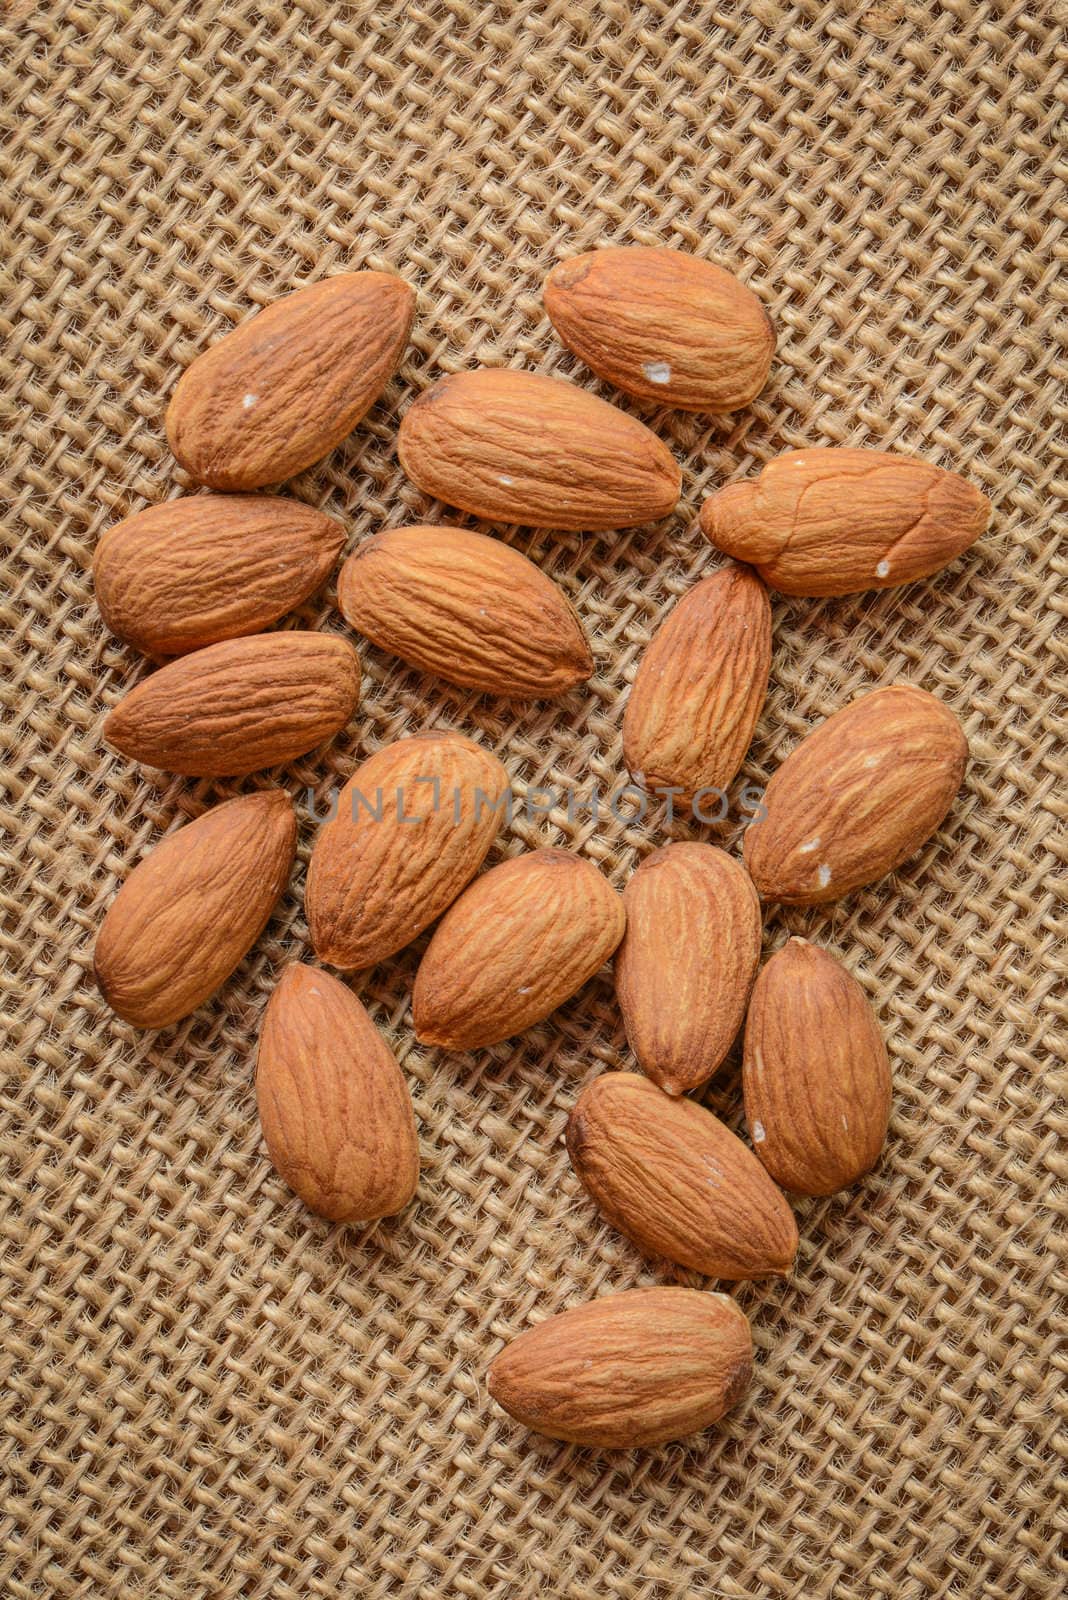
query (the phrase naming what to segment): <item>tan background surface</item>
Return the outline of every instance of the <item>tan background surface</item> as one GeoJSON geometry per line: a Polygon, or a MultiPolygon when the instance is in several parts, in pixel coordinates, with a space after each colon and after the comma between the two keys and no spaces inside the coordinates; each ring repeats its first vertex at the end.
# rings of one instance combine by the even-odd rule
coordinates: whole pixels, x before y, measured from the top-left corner
{"type": "MultiPolygon", "coordinates": [[[[97,3],[11,7],[2,46],[2,368],[10,556],[0,590],[14,667],[4,692],[12,869],[4,890],[8,1052],[3,1102],[0,1591],[6,1598],[151,1596],[155,1600],[567,1596],[571,1600],[1052,1596],[1063,1591],[1064,1391],[1058,1387],[1057,1023],[1057,822],[1066,798],[1053,669],[1066,572],[1054,514],[1065,481],[1056,298],[1067,202],[1055,139],[1067,12],[1057,4],[566,4],[97,3]],[[417,1205],[369,1231],[332,1228],[307,1215],[267,1169],[251,1092],[256,1025],[280,963],[304,949],[300,872],[262,943],[214,1003],[164,1036],[140,1036],[108,1015],[90,980],[92,935],[120,880],[160,834],[230,789],[141,772],[101,747],[101,716],[146,666],[101,630],[87,576],[96,538],[113,520],[184,486],[163,441],[162,411],[179,371],[205,344],[280,291],[345,267],[394,268],[419,286],[418,320],[405,366],[364,428],[289,490],[344,517],[354,541],[385,523],[439,515],[397,472],[396,419],[431,375],[479,361],[540,367],[598,386],[556,343],[538,292],[549,263],[591,245],[629,240],[675,244],[731,265],[761,294],[781,334],[771,385],[751,410],[723,423],[666,414],[655,421],[685,464],[685,503],[666,525],[603,539],[501,531],[555,574],[581,606],[599,655],[596,680],[556,710],[507,708],[432,684],[365,647],[367,694],[346,738],[282,776],[294,792],[347,775],[359,753],[426,725],[472,730],[504,755],[518,786],[616,780],[622,703],[642,648],[667,607],[716,561],[692,525],[704,491],[794,445],[844,442],[912,449],[965,471],[996,503],[990,536],[942,577],[879,597],[777,604],[773,686],[746,774],[759,782],[815,720],[866,687],[903,678],[928,686],[963,717],[974,753],[968,782],[940,835],[896,877],[825,912],[768,916],[768,948],[804,929],[844,955],[878,1006],[895,1059],[895,1111],[885,1159],[852,1195],[801,1205],[802,1251],[790,1282],[740,1290],[758,1345],[758,1378],[726,1426],[686,1445],[612,1460],[528,1437],[487,1401],[484,1368],[502,1338],[581,1298],[665,1276],[597,1221],[569,1171],[559,1136],[580,1084],[628,1058],[606,974],[519,1045],[454,1059],[413,1047],[407,1004],[418,946],[357,985],[400,1053],[420,1118],[424,1172],[417,1205]]],[[[535,841],[571,843],[622,882],[664,828],[556,818],[503,839],[495,857],[535,841]]],[[[710,1100],[738,1118],[734,1067],[710,1100]]],[[[303,620],[342,627],[325,595],[303,620]]]]}

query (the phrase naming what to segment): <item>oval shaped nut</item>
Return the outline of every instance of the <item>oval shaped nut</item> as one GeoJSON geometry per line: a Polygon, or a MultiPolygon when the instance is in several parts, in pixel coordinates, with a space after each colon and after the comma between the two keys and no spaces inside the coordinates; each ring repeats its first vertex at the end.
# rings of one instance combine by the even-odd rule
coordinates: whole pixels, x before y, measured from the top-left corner
{"type": "Polygon", "coordinates": [[[676,507],[681,485],[681,470],[666,445],[641,422],[573,384],[540,374],[508,369],[478,369],[440,379],[411,405],[400,425],[398,451],[404,471],[427,494],[488,520],[561,530],[602,531],[628,527],[665,517],[676,507]]]}
{"type": "Polygon", "coordinates": [[[506,697],[529,698],[560,695],[590,676],[595,665],[577,614],[561,590],[522,554],[497,540],[462,528],[439,526],[393,528],[366,541],[346,560],[338,581],[338,604],[347,621],[375,643],[410,664],[460,686],[506,697]]]}
{"type": "Polygon", "coordinates": [[[221,642],[167,663],[128,693],[107,716],[102,732],[107,743],[132,759],[176,773],[195,776],[239,776],[289,760],[311,750],[338,732],[351,718],[359,696],[360,670],[356,652],[344,639],[318,632],[282,631],[221,642]]]}
{"type": "Polygon", "coordinates": [[[471,885],[443,918],[420,963],[413,992],[413,1020],[419,1041],[460,1051],[490,1045],[515,1036],[546,1017],[590,979],[618,946],[626,924],[622,899],[593,864],[564,850],[542,848],[502,862],[471,885]]]}
{"type": "Polygon", "coordinates": [[[766,816],[746,829],[743,845],[744,859],[762,900],[803,905],[831,902],[886,875],[913,855],[943,821],[960,786],[969,754],[963,730],[952,712],[924,690],[903,683],[864,694],[826,720],[801,742],[774,774],[764,796],[766,816]]]}
{"type": "Polygon", "coordinates": [[[631,1048],[646,1074],[668,1094],[682,1095],[704,1083],[720,1065],[740,1028],[759,963],[761,947],[761,911],[755,888],[742,866],[721,850],[699,842],[675,842],[655,851],[644,860],[623,891],[627,928],[615,960],[616,990],[631,1048]]]}
{"type": "Polygon", "coordinates": [[[748,568],[732,565],[701,581],[684,596],[655,635],[643,656],[629,697],[623,723],[624,760],[635,782],[648,789],[673,789],[686,804],[706,805],[713,794],[718,806],[745,757],[766,697],[771,657],[771,609],[765,586],[748,568]]]}
{"type": "Polygon", "coordinates": [[[767,465],[755,479],[727,486],[705,502],[700,513],[700,527],[712,544],[727,554],[754,565],[766,583],[784,594],[815,597],[843,595],[867,589],[884,589],[934,574],[971,546],[986,529],[992,512],[988,498],[958,475],[911,456],[856,449],[808,449],[785,453],[767,465]]]}
{"type": "Polygon", "coordinates": [[[261,933],[287,884],[296,848],[296,816],[288,796],[278,789],[235,798],[212,808],[156,845],[131,873],[108,910],[96,942],[93,970],[106,1003],[123,1019],[142,1028],[164,1028],[195,1011],[235,970],[261,933]]]}
{"type": "Polygon", "coordinates": [[[578,1305],[523,1332],[498,1354],[488,1372],[489,1393],[509,1415],[529,1428],[551,1438],[599,1448],[638,1448],[670,1442],[707,1428],[738,1402],[751,1383],[752,1341],[747,1317],[729,1296],[678,1287],[635,1288],[578,1305]]]}
{"type": "Polygon", "coordinates": [[[248,319],[193,361],[178,383],[166,413],[166,435],[176,459],[198,481],[221,490],[248,490],[287,479],[319,460],[344,439],[368,411],[397,368],[407,345],[414,314],[414,291],[401,279],[385,272],[365,271],[335,275],[286,295],[248,319]]]}
{"type": "Polygon", "coordinates": [[[545,308],[562,341],[598,375],[631,395],[686,410],[714,413],[730,412],[749,403],[766,384],[776,340],[770,319],[756,295],[730,273],[708,261],[665,247],[617,247],[600,249],[557,264],[545,279],[545,308]]]}
{"type": "Polygon", "coordinates": [[[418,1146],[411,1098],[399,1064],[359,1000],[337,979],[303,963],[287,966],[268,1004],[261,1031],[257,1060],[256,1089],[262,1131],[275,1171],[311,1210],[335,1222],[365,1222],[396,1214],[412,1199],[419,1177],[418,1146]]]}
{"type": "Polygon", "coordinates": [[[468,738],[452,734],[424,734],[387,745],[362,763],[342,790],[334,818],[324,825],[315,843],[308,872],[305,905],[312,943],[320,959],[342,969],[365,968],[406,946],[449,907],[481,866],[504,816],[511,816],[508,773],[492,753],[468,738]]]}
{"type": "Polygon", "coordinates": [[[341,524],[300,502],[279,497],[205,494],[187,496],[147,508],[108,529],[94,554],[93,575],[97,601],[106,624],[118,637],[151,656],[178,656],[233,637],[259,632],[302,603],[324,583],[338,559],[345,536],[341,524]]]}
{"type": "Polygon", "coordinates": [[[736,1281],[788,1273],[796,1255],[799,1234],[788,1202],[751,1151],[707,1109],[688,1099],[671,1099],[649,1080],[631,1072],[608,1072],[593,1081],[581,1094],[567,1123],[567,1147],[575,1172],[603,1216],[648,1256],[661,1257],[711,1276],[736,1281]]]}
{"type": "Polygon", "coordinates": [[[891,1102],[891,1074],[885,1043],[863,990],[855,978],[827,952],[796,936],[771,957],[756,980],[746,1026],[743,1073],[746,1120],[757,1154],[775,1181],[793,1193],[815,1196],[830,1195],[854,1182],[876,1163],[886,1138],[891,1102]]]}

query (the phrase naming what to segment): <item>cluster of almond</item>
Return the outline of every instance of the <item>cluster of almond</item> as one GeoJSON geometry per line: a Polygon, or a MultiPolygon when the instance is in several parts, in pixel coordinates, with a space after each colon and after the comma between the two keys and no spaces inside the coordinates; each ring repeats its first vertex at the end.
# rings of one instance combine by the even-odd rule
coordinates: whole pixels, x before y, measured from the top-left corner
{"type": "MultiPolygon", "coordinates": [[[[762,900],[804,906],[833,900],[894,870],[940,825],[963,776],[967,744],[953,715],[923,689],[900,684],[861,696],[810,734],[775,773],[740,863],[709,843],[677,842],[648,855],[620,897],[592,863],[561,849],[530,850],[476,877],[501,823],[509,777],[492,753],[461,735],[427,733],[382,747],[355,771],[313,847],[304,903],[318,960],[346,972],[381,962],[437,922],[414,981],[413,1024],[421,1042],[463,1051],[507,1040],[549,1015],[616,952],[616,987],[631,1047],[646,1076],[609,1071],[579,1095],[566,1135],[574,1170],[604,1216],[648,1254],[726,1281],[788,1272],[798,1244],[796,1224],[783,1192],[828,1195],[865,1173],[881,1151],[891,1103],[888,1055],[860,985],[830,954],[794,938],[759,972],[762,900]],[[687,1092],[701,1088],[720,1064],[745,1020],[743,1092],[754,1153],[687,1092]]],[[[165,663],[110,711],[104,737],[127,756],[181,775],[242,776],[304,754],[341,729],[357,706],[361,673],[353,646],[333,634],[263,630],[312,593],[332,571],[344,540],[341,525],[297,502],[245,493],[292,476],[333,448],[363,416],[398,364],[410,334],[414,296],[399,278],[367,271],[330,278],[271,305],[194,361],[177,386],[166,421],[173,452],[193,477],[220,493],[169,501],[122,522],[102,539],[93,569],[101,612],[116,634],[165,663]]],[[[911,458],[856,450],[793,451],[705,502],[701,528],[734,562],[697,585],[678,605],[645,654],[626,708],[623,753],[635,783],[691,799],[736,777],[765,700],[771,656],[769,585],[794,595],[835,595],[928,575],[967,547],[986,526],[988,502],[957,476],[911,458]]],[[[411,406],[400,427],[399,458],[416,485],[450,505],[492,520],[556,529],[611,530],[668,515],[679,498],[680,470],[664,443],[637,419],[570,383],[518,370],[478,370],[440,379],[411,406]]],[[[492,1364],[490,1390],[512,1415],[556,1438],[609,1447],[664,1442],[711,1423],[745,1390],[752,1360],[748,1322],[732,1298],[675,1287],[628,1291],[576,1308],[521,1335],[492,1364]]],[[[591,674],[594,661],[577,615],[558,587],[513,548],[463,527],[394,527],[364,542],[342,567],[337,593],[344,618],[375,644],[448,682],[510,697],[558,696],[591,674]]],[[[278,1172],[312,1209],[331,1219],[367,1221],[402,1209],[418,1183],[418,1150],[410,1095],[397,1062],[351,989],[315,965],[287,966],[264,1014],[256,1085],[264,1138],[278,1172]]],[[[107,914],[95,951],[102,993],[128,1022],[158,1029],[192,1012],[231,973],[259,935],[288,880],[297,842],[294,807],[280,788],[226,801],[165,839],[132,873],[107,914]]],[[[556,267],[546,282],[545,305],[563,340],[598,374],[638,398],[716,414],[748,403],[766,382],[775,340],[760,301],[725,270],[668,249],[605,249],[556,267]]]]}

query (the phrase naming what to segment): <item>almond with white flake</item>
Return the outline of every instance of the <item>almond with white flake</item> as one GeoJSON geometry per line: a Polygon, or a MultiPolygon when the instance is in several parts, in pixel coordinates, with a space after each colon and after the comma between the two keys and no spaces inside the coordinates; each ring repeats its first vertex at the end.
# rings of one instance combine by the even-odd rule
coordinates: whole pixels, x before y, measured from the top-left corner
{"type": "Polygon", "coordinates": [[[593,1080],[581,1094],[567,1123],[567,1147],[575,1172],[603,1216],[648,1256],[660,1257],[711,1276],[735,1281],[789,1272],[799,1244],[796,1223],[786,1199],[752,1152],[707,1109],[688,1099],[672,1099],[648,1079],[632,1073],[608,1072],[593,1080]]]}
{"type": "Polygon", "coordinates": [[[745,1314],[731,1297],[680,1287],[636,1288],[605,1296],[555,1315],[520,1334],[497,1355],[488,1374],[489,1395],[518,1422],[551,1438],[598,1448],[637,1448],[665,1443],[705,1429],[739,1401],[751,1382],[752,1338],[745,1314]]]}
{"type": "Polygon", "coordinates": [[[681,470],[665,444],[640,421],[576,385],[546,375],[510,369],[475,369],[439,379],[414,402],[401,422],[397,447],[404,471],[424,492],[482,518],[543,528],[594,532],[628,527],[665,517],[675,508],[680,492],[681,470]]]}
{"type": "Polygon", "coordinates": [[[338,604],[347,621],[374,642],[406,662],[455,684],[502,696],[522,699],[560,695],[590,676],[594,662],[576,612],[561,590],[526,557],[499,540],[462,528],[436,525],[392,528],[369,539],[348,558],[338,580],[338,604]]]}
{"type": "Polygon", "coordinates": [[[443,918],[420,963],[413,992],[413,1019],[418,1038],[423,1042],[463,1051],[500,1042],[544,1019],[592,977],[618,946],[626,924],[622,899],[593,864],[562,849],[540,849],[506,860],[474,882],[443,918]]]}
{"type": "Polygon", "coordinates": [[[755,566],[767,584],[785,594],[804,596],[835,596],[902,584],[933,574],[970,547],[986,529],[992,509],[986,496],[958,475],[912,456],[849,448],[792,450],[770,462],[755,479],[726,486],[705,502],[699,518],[704,534],[719,550],[755,566]]]}
{"type": "Polygon", "coordinates": [[[745,862],[763,900],[802,905],[831,902],[886,875],[913,855],[943,821],[961,784],[969,752],[958,718],[931,694],[912,685],[900,684],[868,692],[834,714],[805,738],[773,775],[764,796],[766,816],[746,829],[743,848],[745,862]]]}
{"type": "Polygon", "coordinates": [[[268,1005],[262,1027],[257,1058],[256,1089],[262,1131],[275,1169],[311,1210],[335,1222],[364,1222],[398,1213],[413,1197],[419,1174],[418,1146],[411,1098],[399,1064],[358,998],[333,976],[297,962],[285,969],[268,1005]]]}
{"type": "Polygon", "coordinates": [[[851,1184],[874,1165],[884,1144],[890,1111],[891,1077],[886,1048],[872,1009],[859,983],[832,955],[803,939],[794,937],[770,959],[758,976],[746,1023],[743,1075],[746,1120],[757,1154],[773,1178],[788,1191],[806,1195],[829,1195],[851,1184]]]}
{"type": "Polygon", "coordinates": [[[282,297],[241,324],[193,361],[178,383],[166,413],[166,435],[176,458],[196,480],[219,490],[248,490],[289,478],[322,458],[347,436],[368,411],[397,368],[408,342],[414,311],[414,292],[397,276],[374,270],[331,276],[282,297]]]}
{"type": "Polygon", "coordinates": [[[546,311],[563,342],[604,379],[632,395],[689,411],[724,413],[748,404],[766,384],[775,345],[774,330],[758,297],[727,270],[697,257],[671,248],[630,246],[598,249],[555,265],[547,277],[544,293],[546,311]]]}

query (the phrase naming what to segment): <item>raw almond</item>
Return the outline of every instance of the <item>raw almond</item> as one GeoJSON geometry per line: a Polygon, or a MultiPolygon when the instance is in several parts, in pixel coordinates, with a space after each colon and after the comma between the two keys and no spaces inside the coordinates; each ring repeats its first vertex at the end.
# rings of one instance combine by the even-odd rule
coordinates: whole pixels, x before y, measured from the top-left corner
{"type": "Polygon", "coordinates": [[[357,654],[345,640],[322,633],[283,631],[224,641],[167,663],[127,694],[106,717],[103,732],[106,741],[129,758],[172,772],[196,776],[242,775],[289,760],[312,749],[338,732],[351,718],[359,696],[360,672],[357,654]]]}
{"type": "Polygon", "coordinates": [[[745,861],[762,899],[791,904],[817,904],[833,901],[886,875],[914,854],[945,818],[962,780],[969,750],[957,718],[930,693],[904,683],[864,694],[834,714],[803,740],[773,776],[764,796],[765,818],[746,829],[743,848],[745,861]]]}
{"type": "Polygon", "coordinates": [[[707,796],[721,798],[736,775],[748,749],[766,697],[771,657],[771,610],[766,588],[750,570],[733,564],[701,581],[678,603],[645,651],[630,694],[623,722],[623,757],[635,782],[649,789],[671,789],[685,802],[718,816],[719,808],[707,796]]]}
{"type": "Polygon", "coordinates": [[[489,751],[468,738],[451,734],[424,734],[388,745],[371,756],[354,773],[339,796],[336,816],[323,827],[312,852],[304,903],[313,946],[321,959],[344,970],[366,967],[404,947],[446,910],[480,867],[498,829],[509,799],[509,778],[503,766],[489,751]]]}
{"type": "Polygon", "coordinates": [[[522,554],[497,540],[462,528],[439,526],[393,528],[366,541],[347,560],[338,579],[338,602],[345,619],[374,642],[414,666],[455,684],[507,697],[526,698],[560,695],[592,674],[593,659],[576,612],[560,589],[522,554]]]}
{"type": "Polygon", "coordinates": [[[767,584],[783,593],[804,596],[838,596],[866,589],[883,589],[933,574],[966,550],[987,529],[991,508],[987,497],[959,476],[911,456],[856,449],[807,449],[786,453],[766,466],[756,479],[727,486],[705,502],[699,518],[703,532],[718,549],[756,567],[767,584]]]}
{"type": "Polygon", "coordinates": [[[262,1132],[277,1173],[311,1210],[335,1222],[369,1221],[401,1211],[413,1196],[420,1172],[412,1100],[396,1059],[358,999],[340,981],[319,970],[297,962],[285,970],[269,1002],[262,1027],[257,1060],[256,1087],[262,1132]]]}
{"type": "Polygon", "coordinates": [[[501,863],[471,885],[443,919],[422,958],[413,991],[413,1015],[416,1034],[422,1042],[460,1050],[493,1044],[516,1035],[546,1017],[590,979],[618,946],[626,924],[622,900],[593,864],[562,849],[540,849],[501,863]]]}
{"type": "Polygon", "coordinates": [[[322,458],[346,437],[370,408],[398,366],[406,346],[414,314],[414,293],[404,281],[390,274],[366,271],[332,276],[285,296],[247,320],[192,362],[178,384],[166,413],[166,434],[175,457],[196,480],[221,490],[246,490],[287,479],[322,458]]]}
{"type": "Polygon", "coordinates": [[[680,492],[681,471],[667,447],[641,422],[575,385],[544,375],[509,369],[479,369],[441,378],[414,402],[401,423],[397,447],[404,470],[421,489],[450,505],[494,521],[565,530],[598,531],[628,527],[664,517],[674,509],[680,492]]]}
{"type": "Polygon", "coordinates": [[[753,1153],[710,1112],[689,1099],[671,1099],[650,1080],[633,1073],[609,1072],[595,1079],[580,1095],[567,1124],[567,1147],[575,1172],[604,1217],[645,1253],[721,1279],[744,1280],[769,1274],[784,1275],[790,1270],[798,1245],[797,1227],[788,1203],[753,1153]]]}
{"type": "Polygon", "coordinates": [[[884,1144],[890,1111],[891,1077],[886,1048],[868,1000],[856,979],[827,952],[795,936],[770,959],[756,981],[746,1025],[743,1080],[747,1125],[758,1156],[774,1179],[788,1191],[806,1195],[829,1195],[853,1182],[874,1165],[884,1144]]]}
{"type": "Polygon", "coordinates": [[[742,1024],[761,951],[761,916],[758,896],[746,871],[723,851],[703,843],[677,842],[656,850],[643,861],[623,892],[627,929],[615,959],[616,988],[630,1045],[645,1073],[670,1095],[681,1095],[704,1083],[721,1063],[742,1024]]]}
{"type": "Polygon", "coordinates": [[[111,527],[98,545],[92,564],[96,597],[106,624],[117,636],[153,657],[181,655],[230,638],[258,632],[302,603],[326,580],[340,553],[345,534],[341,524],[300,502],[279,497],[207,494],[184,497],[153,506],[111,527]]]}
{"type": "Polygon", "coordinates": [[[617,247],[600,249],[557,264],[547,276],[544,293],[546,311],[563,342],[604,379],[632,395],[690,411],[724,413],[748,404],[766,384],[776,341],[771,323],[759,299],[730,272],[689,254],[662,247],[617,247]]]}
{"type": "Polygon", "coordinates": [[[705,1429],[737,1403],[748,1387],[752,1370],[752,1341],[748,1321],[734,1300],[725,1295],[677,1287],[636,1288],[600,1298],[558,1314],[519,1335],[497,1355],[488,1373],[489,1394],[517,1421],[545,1436],[592,1447],[630,1449],[665,1443],[705,1429]]]}
{"type": "Polygon", "coordinates": [[[213,808],[160,842],[131,873],[107,912],[96,943],[94,965],[98,985],[109,1006],[126,1021],[143,1028],[163,1028],[195,1011],[233,972],[259,936],[288,881],[296,847],[296,817],[290,800],[280,789],[235,798],[213,808]]]}

